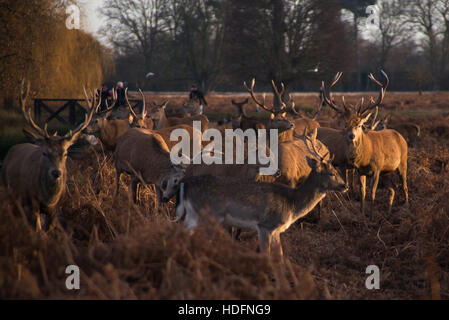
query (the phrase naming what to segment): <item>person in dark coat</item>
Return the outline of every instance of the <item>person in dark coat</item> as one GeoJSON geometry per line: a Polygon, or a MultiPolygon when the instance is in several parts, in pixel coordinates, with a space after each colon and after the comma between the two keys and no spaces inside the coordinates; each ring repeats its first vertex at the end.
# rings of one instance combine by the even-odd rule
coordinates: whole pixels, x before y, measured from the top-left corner
{"type": "Polygon", "coordinates": [[[195,100],[199,101],[200,107],[200,114],[204,113],[203,112],[203,107],[204,105],[207,109],[208,108],[208,104],[206,100],[205,99],[203,92],[199,90],[195,84],[192,84],[189,96],[190,101],[191,100],[195,100]]]}

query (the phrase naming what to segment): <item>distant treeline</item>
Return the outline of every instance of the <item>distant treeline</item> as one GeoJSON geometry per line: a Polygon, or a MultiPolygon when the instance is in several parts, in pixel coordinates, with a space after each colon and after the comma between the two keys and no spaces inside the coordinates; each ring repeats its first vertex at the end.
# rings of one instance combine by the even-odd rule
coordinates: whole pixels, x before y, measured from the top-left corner
{"type": "Polygon", "coordinates": [[[389,90],[449,90],[449,1],[443,0],[205,0],[104,0],[102,11],[106,23],[100,35],[114,45],[117,72],[111,80],[125,80],[133,87],[143,87],[150,90],[187,90],[193,81],[204,90],[225,90],[240,91],[244,80],[257,79],[256,87],[267,90],[272,79],[278,83],[282,81],[293,90],[318,90],[321,80],[330,80],[337,71],[344,71],[341,83],[336,90],[349,90],[354,91],[375,89],[367,80],[367,74],[384,69],[392,78],[389,90]],[[154,72],[154,77],[144,78],[148,72],[154,72]],[[317,66],[318,73],[312,72],[317,66]]]}
{"type": "Polygon", "coordinates": [[[194,82],[204,91],[243,91],[242,83],[256,77],[256,91],[270,90],[270,81],[284,82],[288,91],[317,91],[322,80],[329,81],[338,70],[345,74],[335,90],[359,91],[375,89],[367,79],[369,72],[377,73],[383,68],[391,78],[389,90],[407,91],[418,90],[449,90],[449,80],[449,1],[445,0],[240,0],[104,0],[101,9],[105,24],[98,34],[92,35],[80,30],[66,29],[66,7],[77,0],[0,0],[0,103],[16,100],[19,81],[25,77],[32,81],[33,96],[50,97],[81,96],[83,85],[95,89],[105,82],[111,86],[118,81],[126,81],[131,89],[139,88],[156,91],[187,91],[194,82]],[[108,43],[109,49],[100,43],[108,43]]]}

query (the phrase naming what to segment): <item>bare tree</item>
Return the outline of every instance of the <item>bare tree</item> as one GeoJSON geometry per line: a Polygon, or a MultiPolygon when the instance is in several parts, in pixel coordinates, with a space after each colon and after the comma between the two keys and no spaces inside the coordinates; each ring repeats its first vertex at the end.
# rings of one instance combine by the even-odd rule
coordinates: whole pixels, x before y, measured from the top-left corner
{"type": "Polygon", "coordinates": [[[376,67],[384,68],[389,58],[392,49],[400,45],[409,38],[412,31],[412,27],[408,20],[408,0],[384,0],[382,1],[378,1],[377,5],[377,9],[375,13],[378,18],[374,20],[378,23],[370,28],[369,29],[370,33],[375,42],[378,44],[380,50],[379,57],[379,61],[377,62],[376,67]]]}
{"type": "Polygon", "coordinates": [[[417,32],[424,38],[420,43],[426,53],[430,70],[433,77],[432,81],[435,89],[439,86],[446,72],[449,50],[449,0],[413,0],[409,15],[411,21],[415,27],[417,32]]]}
{"type": "Polygon", "coordinates": [[[167,0],[106,0],[100,11],[107,19],[106,25],[100,31],[102,35],[112,43],[119,53],[134,53],[136,50],[143,59],[144,65],[144,70],[142,70],[142,80],[144,76],[153,66],[155,53],[158,48],[158,41],[167,30],[167,24],[165,19],[168,2],[167,0]]]}
{"type": "Polygon", "coordinates": [[[356,77],[357,87],[360,88],[361,86],[361,78],[360,71],[361,73],[359,50],[359,23],[364,16],[365,18],[367,8],[369,5],[373,5],[377,0],[340,0],[341,7],[349,11],[353,14],[353,36],[354,52],[356,67],[356,77]]]}
{"type": "Polygon", "coordinates": [[[170,5],[170,30],[173,37],[176,41],[177,47],[185,61],[189,77],[199,84],[202,88],[206,92],[214,88],[221,79],[224,67],[223,62],[224,28],[225,30],[224,17],[228,3],[226,1],[196,0],[171,0],[170,5]]]}

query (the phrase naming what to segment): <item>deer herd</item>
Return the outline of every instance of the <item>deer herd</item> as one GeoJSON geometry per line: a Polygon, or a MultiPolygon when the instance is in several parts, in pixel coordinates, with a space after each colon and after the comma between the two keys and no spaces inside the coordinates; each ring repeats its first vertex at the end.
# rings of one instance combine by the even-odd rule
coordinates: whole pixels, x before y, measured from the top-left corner
{"type": "Polygon", "coordinates": [[[227,164],[197,164],[193,154],[186,163],[174,164],[169,154],[176,144],[171,139],[174,129],[182,129],[189,133],[192,148],[204,152],[211,152],[193,136],[201,137],[212,124],[205,115],[179,114],[174,117],[166,116],[167,101],[147,106],[143,92],[139,90],[143,107],[137,113],[128,101],[127,91],[125,110],[116,107],[117,95],[113,94],[112,104],[99,112],[101,102],[84,92],[87,107],[85,121],[72,131],[62,136],[48,133],[47,124],[42,128],[33,120],[31,111],[26,102],[31,86],[22,80],[19,98],[22,111],[27,125],[23,132],[31,142],[15,145],[9,151],[1,167],[1,180],[14,203],[26,209],[29,222],[38,228],[47,230],[54,227],[58,203],[66,187],[68,149],[81,137],[95,135],[107,149],[112,151],[116,177],[113,201],[119,200],[121,174],[131,175],[131,186],[133,201],[140,203],[139,185],[155,185],[157,206],[176,198],[176,222],[183,221],[189,231],[211,219],[231,227],[255,229],[260,242],[260,250],[269,253],[274,246],[282,257],[280,234],[315,208],[329,192],[346,192],[350,186],[349,173],[354,170],[360,180],[361,214],[365,215],[366,179],[370,177],[371,203],[369,218],[373,218],[376,191],[381,178],[390,192],[388,207],[391,213],[395,193],[391,177],[396,171],[401,179],[406,205],[408,201],[407,170],[408,141],[412,147],[417,142],[411,138],[419,135],[419,126],[404,123],[387,129],[387,118],[376,121],[378,109],[384,99],[389,81],[387,74],[382,70],[384,81],[380,82],[371,73],[368,78],[380,88],[377,100],[371,98],[367,104],[362,98],[357,105],[346,104],[343,96],[340,104],[332,97],[331,90],[343,75],[339,72],[328,86],[322,83],[320,107],[311,119],[296,110],[293,98],[285,92],[284,83],[279,89],[273,81],[271,86],[280,106],[267,106],[264,94],[262,100],[254,93],[255,79],[249,87],[245,82],[244,87],[255,104],[270,114],[265,118],[249,116],[245,108],[249,101],[232,102],[238,114],[232,120],[232,130],[255,130],[256,135],[265,130],[277,129],[277,153],[268,147],[266,152],[277,155],[278,171],[272,175],[259,174],[263,163],[227,164]],[[315,119],[324,104],[337,113],[335,118],[344,123],[343,127],[324,127],[315,119]],[[201,131],[194,126],[195,121],[201,123],[201,131]]]}

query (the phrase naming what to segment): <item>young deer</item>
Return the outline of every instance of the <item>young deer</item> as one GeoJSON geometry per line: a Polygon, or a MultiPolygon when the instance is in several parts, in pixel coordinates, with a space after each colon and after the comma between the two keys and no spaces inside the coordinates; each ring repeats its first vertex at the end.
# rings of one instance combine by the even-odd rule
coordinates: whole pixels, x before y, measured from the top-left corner
{"type": "Polygon", "coordinates": [[[198,115],[181,118],[171,117],[167,118],[165,111],[168,102],[166,101],[159,105],[154,103],[151,109],[149,114],[151,118],[154,122],[154,129],[160,129],[164,128],[171,127],[183,124],[193,126],[193,121],[201,121],[201,131],[203,132],[208,129],[209,122],[208,118],[204,115],[198,115]]]}
{"type": "Polygon", "coordinates": [[[307,158],[309,165],[312,169],[310,175],[302,185],[295,189],[281,184],[273,183],[261,183],[223,177],[215,177],[210,175],[193,177],[185,179],[180,183],[177,196],[176,222],[185,217],[185,225],[189,231],[193,231],[200,221],[207,216],[215,218],[218,223],[224,222],[232,226],[257,230],[260,243],[260,249],[270,254],[273,241],[278,247],[280,256],[282,257],[282,248],[280,240],[280,234],[288,229],[294,222],[308,214],[326,195],[327,191],[345,191],[345,185],[343,180],[328,160],[324,159],[315,149],[316,136],[304,138],[306,145],[310,144],[314,157],[307,158]]]}
{"type": "Polygon", "coordinates": [[[31,208],[31,223],[35,223],[37,229],[42,229],[41,214],[46,214],[49,219],[47,226],[54,226],[55,209],[65,189],[67,172],[66,167],[68,148],[77,141],[83,131],[89,124],[96,109],[100,103],[94,108],[94,101],[89,102],[86,93],[86,101],[89,108],[84,122],[75,129],[64,136],[50,135],[47,130],[47,126],[42,129],[35,123],[31,116],[31,110],[26,108],[26,101],[30,88],[30,83],[24,88],[25,81],[22,82],[20,93],[20,102],[24,118],[33,131],[24,129],[25,133],[34,143],[17,144],[10,149],[4,161],[1,173],[1,179],[13,198],[23,205],[31,208]]]}
{"type": "MultiPolygon", "coordinates": [[[[322,83],[322,89],[324,93],[323,97],[325,102],[336,111],[345,115],[346,127],[343,131],[346,142],[346,155],[348,163],[355,167],[360,175],[361,191],[362,196],[361,207],[362,214],[364,213],[365,205],[366,176],[372,176],[372,189],[371,194],[372,198],[370,214],[370,219],[372,219],[374,201],[379,179],[381,173],[389,173],[398,171],[402,179],[403,188],[405,195],[405,202],[408,203],[407,172],[407,154],[408,150],[406,141],[399,132],[391,129],[387,129],[380,131],[370,131],[364,132],[364,125],[369,119],[371,115],[370,110],[381,104],[384,98],[389,81],[388,77],[384,71],[382,73],[386,82],[383,84],[376,80],[371,73],[368,78],[380,87],[380,92],[377,101],[371,101],[367,106],[363,107],[363,101],[359,104],[358,108],[349,108],[343,103],[343,109],[337,106],[331,99],[329,94],[322,83]]],[[[395,194],[394,190],[390,185],[390,189],[389,211],[391,209],[395,194]]],[[[331,87],[341,78],[341,71],[335,77],[330,87],[331,87]]]]}
{"type": "Polygon", "coordinates": [[[232,105],[233,105],[237,108],[238,112],[238,115],[236,116],[232,116],[231,118],[232,124],[232,128],[233,130],[241,128],[242,119],[248,118],[244,108],[244,105],[248,104],[249,99],[248,101],[247,97],[245,100],[238,102],[234,101],[236,100],[231,100],[232,105]]]}

